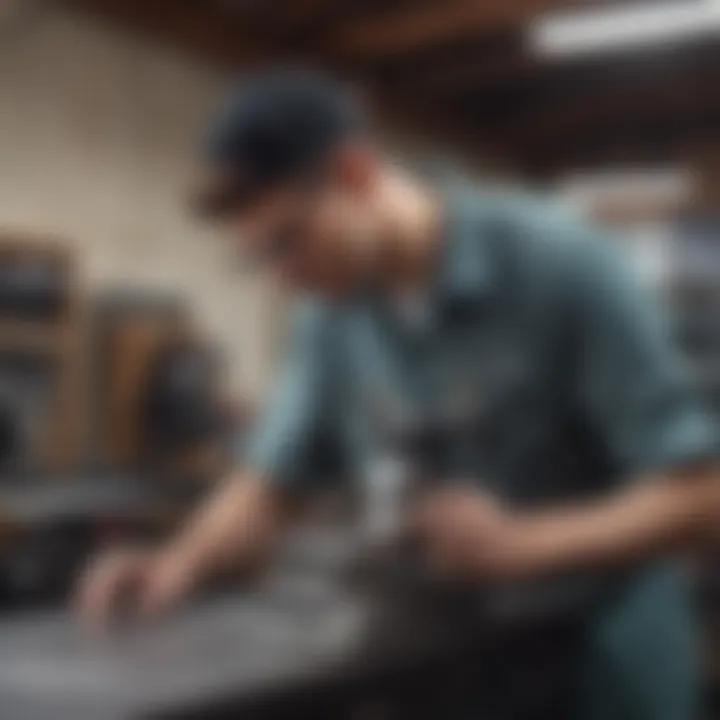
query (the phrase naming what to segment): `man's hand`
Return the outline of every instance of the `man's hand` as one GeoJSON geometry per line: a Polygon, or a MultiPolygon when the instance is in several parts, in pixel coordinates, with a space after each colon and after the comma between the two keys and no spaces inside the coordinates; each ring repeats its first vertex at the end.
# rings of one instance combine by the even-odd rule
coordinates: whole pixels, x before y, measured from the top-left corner
{"type": "Polygon", "coordinates": [[[103,625],[119,605],[125,604],[131,611],[142,614],[151,614],[165,610],[186,598],[199,583],[200,574],[189,560],[171,551],[131,549],[119,549],[100,556],[86,571],[78,587],[77,601],[81,615],[92,624],[103,625]]]}
{"type": "Polygon", "coordinates": [[[255,569],[267,558],[274,546],[284,521],[283,504],[278,494],[262,478],[243,476],[231,478],[220,486],[167,546],[159,550],[125,549],[103,556],[92,565],[81,580],[77,596],[80,614],[91,622],[102,623],[119,605],[126,603],[129,611],[149,613],[161,611],[183,600],[205,580],[220,575],[255,569]]]}
{"type": "Polygon", "coordinates": [[[458,579],[481,579],[503,574],[506,561],[511,554],[516,525],[513,516],[502,508],[497,501],[488,494],[469,488],[453,488],[434,491],[424,497],[415,509],[412,520],[413,527],[427,551],[430,562],[442,573],[458,579]]]}
{"type": "Polygon", "coordinates": [[[485,493],[467,487],[430,492],[417,508],[413,518],[415,530],[428,549],[431,560],[441,569],[460,578],[474,579],[528,576],[585,567],[617,566],[664,554],[698,549],[715,542],[720,511],[720,484],[717,468],[686,469],[671,477],[634,483],[622,490],[582,503],[532,510],[506,510],[485,493]]]}

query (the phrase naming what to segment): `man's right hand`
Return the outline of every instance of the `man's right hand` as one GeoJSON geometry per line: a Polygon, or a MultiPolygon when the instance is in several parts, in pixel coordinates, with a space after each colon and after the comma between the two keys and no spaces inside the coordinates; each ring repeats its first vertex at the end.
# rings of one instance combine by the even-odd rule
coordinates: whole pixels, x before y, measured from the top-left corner
{"type": "Polygon", "coordinates": [[[120,606],[132,613],[141,615],[158,613],[181,602],[190,595],[199,583],[199,574],[187,558],[172,550],[157,550],[124,548],[103,554],[90,565],[81,579],[78,589],[77,600],[81,617],[92,625],[103,625],[120,606]]]}

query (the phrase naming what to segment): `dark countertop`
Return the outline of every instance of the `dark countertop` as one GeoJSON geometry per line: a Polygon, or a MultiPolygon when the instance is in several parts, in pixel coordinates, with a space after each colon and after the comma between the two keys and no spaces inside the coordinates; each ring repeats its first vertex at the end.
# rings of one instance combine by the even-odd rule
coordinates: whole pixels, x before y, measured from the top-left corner
{"type": "Polygon", "coordinates": [[[431,652],[448,639],[441,627],[414,627],[407,613],[379,626],[372,604],[334,582],[332,568],[347,551],[351,541],[339,534],[293,540],[289,545],[290,551],[273,574],[253,589],[206,600],[167,617],[117,627],[107,634],[91,633],[65,611],[32,612],[10,616],[0,621],[0,691],[2,720],[85,720],[113,720],[162,714],[210,699],[246,697],[365,672],[377,672],[382,665],[414,661],[421,652],[431,652]]]}
{"type": "Polygon", "coordinates": [[[2,717],[7,720],[39,718],[104,720],[142,716],[203,699],[257,692],[259,688],[280,687],[317,672],[322,665],[332,667],[336,657],[347,657],[358,640],[359,608],[336,599],[310,609],[287,598],[289,606],[265,601],[256,594],[218,599],[159,621],[116,630],[114,634],[99,638],[84,631],[65,613],[30,614],[0,623],[0,697],[2,701],[2,717]]]}
{"type": "MultiPolygon", "coordinates": [[[[254,588],[201,601],[170,616],[116,626],[110,633],[91,633],[66,611],[32,612],[5,617],[0,623],[0,716],[5,720],[106,720],[192,716],[191,709],[228,703],[237,708],[260,697],[324,687],[395,673],[483,644],[492,647],[492,638],[470,613],[407,606],[402,602],[379,602],[377,597],[350,590],[337,571],[357,544],[350,534],[339,532],[320,533],[314,532],[293,535],[273,572],[254,588]]],[[[206,717],[201,710],[194,717],[206,717]]]]}

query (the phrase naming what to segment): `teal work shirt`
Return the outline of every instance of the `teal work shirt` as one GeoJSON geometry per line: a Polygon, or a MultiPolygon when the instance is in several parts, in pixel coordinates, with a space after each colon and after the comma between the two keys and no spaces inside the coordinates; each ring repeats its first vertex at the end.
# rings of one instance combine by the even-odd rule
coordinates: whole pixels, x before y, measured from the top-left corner
{"type": "Polygon", "coordinates": [[[475,478],[510,502],[537,504],[600,492],[634,477],[715,452],[715,431],[693,395],[652,299],[641,289],[606,237],[597,230],[523,198],[483,195],[463,185],[446,192],[444,231],[436,276],[429,291],[431,318],[418,330],[400,322],[389,301],[372,293],[339,308],[313,299],[303,302],[294,315],[287,361],[268,407],[251,439],[246,462],[275,482],[299,489],[317,477],[315,442],[321,435],[334,434],[346,452],[349,474],[359,474],[383,441],[380,417],[385,406],[399,405],[419,414],[439,413],[457,396],[471,396],[481,418],[471,439],[461,434],[446,473],[475,478]]]}
{"type": "MultiPolygon", "coordinates": [[[[319,436],[333,436],[344,450],[348,473],[359,477],[385,441],[382,417],[391,406],[421,416],[451,411],[453,403],[471,404],[475,422],[457,436],[440,472],[446,478],[471,478],[512,505],[534,507],[590,498],[688,462],[717,456],[717,433],[691,389],[654,302],[633,277],[624,260],[601,230],[527,198],[483,194],[470,186],[460,185],[445,191],[444,222],[436,272],[428,290],[429,319],[418,328],[401,322],[387,298],[372,292],[340,307],[309,299],[296,311],[286,365],[273,397],[252,438],[245,462],[275,482],[294,489],[306,488],[318,473],[314,449],[319,436]]],[[[606,639],[596,645],[607,650],[607,638],[617,638],[618,623],[627,625],[626,610],[659,618],[639,629],[652,635],[655,656],[664,648],[678,660],[677,627],[687,619],[672,592],[648,593],[647,583],[663,584],[658,575],[675,571],[637,572],[638,591],[622,603],[614,597],[615,626],[607,614],[597,624],[606,639]],[[664,614],[654,605],[653,615],[641,602],[653,604],[661,594],[668,605],[664,614]]],[[[668,713],[668,702],[648,715],[630,713],[627,717],[680,718],[668,713]]],[[[626,698],[616,701],[612,717],[621,718],[620,704],[635,702],[626,698]]],[[[636,661],[646,670],[651,657],[636,661]]],[[[626,632],[622,642],[634,644],[626,632]]]]}

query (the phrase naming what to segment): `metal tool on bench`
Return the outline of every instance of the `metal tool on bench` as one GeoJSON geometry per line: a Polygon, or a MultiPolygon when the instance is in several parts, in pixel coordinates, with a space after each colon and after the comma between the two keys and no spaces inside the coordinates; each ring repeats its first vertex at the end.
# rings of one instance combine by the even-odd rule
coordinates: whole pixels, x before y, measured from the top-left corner
{"type": "Polygon", "coordinates": [[[430,609],[447,602],[467,604],[471,598],[467,591],[439,580],[437,576],[428,566],[419,539],[408,525],[408,512],[414,500],[440,482],[452,482],[446,478],[452,455],[457,448],[472,442],[479,423],[479,409],[467,395],[458,397],[439,413],[423,415],[411,412],[399,403],[377,402],[375,409],[375,425],[380,426],[382,441],[378,460],[370,469],[365,480],[365,504],[363,521],[362,546],[350,570],[350,579],[382,605],[391,604],[409,608],[430,609]]]}

